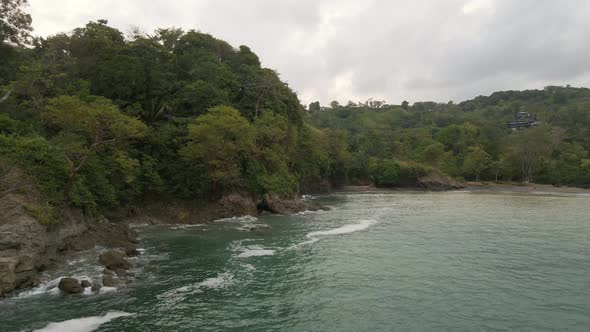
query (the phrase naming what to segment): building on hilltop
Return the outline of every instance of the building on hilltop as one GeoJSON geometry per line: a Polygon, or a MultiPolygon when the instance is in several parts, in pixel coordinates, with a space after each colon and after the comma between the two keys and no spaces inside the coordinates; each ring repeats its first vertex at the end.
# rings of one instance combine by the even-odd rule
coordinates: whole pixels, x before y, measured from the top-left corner
{"type": "Polygon", "coordinates": [[[521,111],[517,113],[515,121],[509,121],[507,125],[508,125],[508,127],[514,130],[517,130],[525,128],[529,128],[537,125],[537,123],[534,116],[527,112],[526,112],[521,111]]]}

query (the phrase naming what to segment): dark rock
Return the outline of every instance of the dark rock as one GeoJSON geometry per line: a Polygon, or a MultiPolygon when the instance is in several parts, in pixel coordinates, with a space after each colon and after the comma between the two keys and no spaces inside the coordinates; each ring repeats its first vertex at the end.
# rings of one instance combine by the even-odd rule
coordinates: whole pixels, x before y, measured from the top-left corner
{"type": "Polygon", "coordinates": [[[243,196],[237,193],[233,193],[223,197],[218,201],[220,210],[218,216],[221,217],[228,217],[241,216],[248,215],[253,216],[257,215],[257,208],[256,204],[252,198],[250,197],[243,196]]]}
{"type": "Polygon", "coordinates": [[[130,282],[129,281],[126,277],[119,277],[115,275],[113,275],[103,274],[102,281],[102,285],[105,287],[118,287],[123,285],[130,282]]]}
{"type": "Polygon", "coordinates": [[[125,250],[127,256],[130,257],[138,256],[140,253],[137,249],[133,248],[127,248],[126,251],[125,250]]]}
{"type": "Polygon", "coordinates": [[[291,214],[306,211],[313,211],[324,210],[324,208],[318,204],[313,203],[304,201],[299,199],[283,199],[278,196],[274,194],[265,194],[262,201],[259,205],[259,209],[269,211],[276,214],[291,214]]]}
{"type": "Polygon", "coordinates": [[[91,287],[91,283],[87,280],[82,280],[80,283],[80,285],[84,288],[91,287]]]}
{"type": "Polygon", "coordinates": [[[434,171],[426,176],[422,177],[418,180],[418,186],[424,189],[434,191],[441,191],[454,190],[464,188],[464,184],[456,180],[441,172],[437,171],[434,171]]]}
{"type": "Polygon", "coordinates": [[[102,287],[99,282],[94,282],[91,287],[91,291],[95,293],[98,293],[102,287]]]}
{"type": "Polygon", "coordinates": [[[127,260],[124,254],[118,251],[112,250],[107,252],[100,255],[99,258],[99,262],[107,268],[112,270],[121,269],[127,270],[132,266],[127,260]]]}
{"type": "Polygon", "coordinates": [[[58,287],[63,293],[70,294],[77,294],[81,293],[85,290],[84,289],[80,284],[78,280],[74,278],[62,278],[59,283],[58,287]]]}
{"type": "Polygon", "coordinates": [[[105,268],[104,270],[103,268],[103,274],[109,275],[113,276],[114,275],[114,271],[105,268]]]}
{"type": "Polygon", "coordinates": [[[128,274],[126,270],[125,269],[117,268],[118,269],[114,269],[114,271],[117,276],[117,277],[122,278],[127,277],[128,274]]]}
{"type": "Polygon", "coordinates": [[[102,285],[105,287],[116,287],[118,284],[117,280],[115,279],[113,275],[104,274],[102,278],[102,285]]]}

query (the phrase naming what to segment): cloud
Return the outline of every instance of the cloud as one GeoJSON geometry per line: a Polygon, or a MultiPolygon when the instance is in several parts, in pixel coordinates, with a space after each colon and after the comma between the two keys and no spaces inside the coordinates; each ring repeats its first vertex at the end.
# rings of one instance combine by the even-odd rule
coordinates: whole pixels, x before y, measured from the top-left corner
{"type": "Polygon", "coordinates": [[[277,70],[299,94],[304,104],[319,99],[324,105],[337,98],[342,104],[349,100],[384,99],[391,103],[399,103],[403,100],[459,101],[498,90],[536,88],[551,84],[589,85],[590,81],[590,45],[586,41],[586,33],[590,27],[587,17],[590,12],[590,1],[574,0],[561,2],[545,0],[434,0],[398,1],[376,0],[260,0],[238,1],[224,0],[172,1],[154,0],[148,1],[30,0],[36,34],[46,35],[71,30],[89,21],[104,18],[124,32],[136,25],[149,32],[157,27],[174,26],[208,32],[237,46],[243,44],[250,46],[260,57],[264,65],[277,70]]]}

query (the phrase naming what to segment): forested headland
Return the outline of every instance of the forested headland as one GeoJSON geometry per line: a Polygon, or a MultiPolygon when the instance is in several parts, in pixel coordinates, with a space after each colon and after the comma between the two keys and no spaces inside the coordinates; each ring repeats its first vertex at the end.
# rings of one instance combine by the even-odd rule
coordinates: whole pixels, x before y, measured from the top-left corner
{"type": "MultiPolygon", "coordinates": [[[[343,184],[373,183],[379,186],[413,186],[419,178],[432,173],[443,173],[457,179],[530,182],[579,186],[590,186],[590,90],[582,88],[552,86],[537,90],[499,92],[459,103],[418,102],[389,105],[382,102],[354,103],[321,107],[318,102],[304,108],[296,94],[272,69],[264,68],[256,54],[246,46],[235,47],[208,34],[172,28],[126,35],[103,20],[92,22],[71,32],[43,38],[30,38],[30,21],[26,17],[3,31],[0,57],[0,176],[9,177],[15,167],[22,170],[47,201],[34,212],[50,219],[56,209],[68,206],[92,213],[149,200],[214,200],[234,191],[259,197],[268,193],[289,197],[343,184]],[[515,131],[506,126],[519,112],[528,112],[536,118],[536,126],[515,131]]],[[[4,196],[15,188],[1,188],[4,196]]]]}

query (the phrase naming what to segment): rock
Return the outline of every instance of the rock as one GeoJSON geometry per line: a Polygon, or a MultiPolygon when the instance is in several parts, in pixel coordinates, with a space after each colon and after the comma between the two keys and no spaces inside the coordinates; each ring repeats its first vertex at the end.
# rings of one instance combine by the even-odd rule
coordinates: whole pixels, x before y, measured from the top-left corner
{"type": "Polygon", "coordinates": [[[115,279],[113,275],[104,274],[102,278],[102,285],[105,287],[116,287],[118,283],[116,279],[115,279]]]}
{"type": "Polygon", "coordinates": [[[319,205],[314,203],[308,202],[298,199],[283,199],[278,196],[274,194],[265,194],[262,201],[259,206],[262,210],[266,210],[276,214],[291,214],[306,211],[314,211],[323,210],[326,209],[319,205]]]}
{"type": "Polygon", "coordinates": [[[126,270],[121,268],[118,268],[114,270],[114,271],[118,278],[123,278],[128,276],[128,274],[126,270]]]}
{"type": "Polygon", "coordinates": [[[94,282],[91,287],[91,290],[94,294],[95,293],[101,292],[100,291],[102,287],[99,282],[94,282]]]}
{"type": "Polygon", "coordinates": [[[70,294],[77,294],[81,293],[85,290],[84,289],[80,284],[78,280],[74,278],[62,278],[59,283],[58,287],[63,293],[70,294]]]}
{"type": "Polygon", "coordinates": [[[132,257],[137,256],[141,253],[136,249],[134,248],[127,248],[125,252],[128,257],[132,257]]]}
{"type": "Polygon", "coordinates": [[[91,283],[87,280],[82,280],[80,283],[80,285],[84,288],[91,287],[91,283]]]}
{"type": "Polygon", "coordinates": [[[112,270],[121,269],[127,270],[132,266],[127,260],[125,255],[118,251],[112,250],[107,252],[100,255],[99,258],[99,262],[103,265],[108,269],[112,270]]]}
{"type": "Polygon", "coordinates": [[[218,217],[226,217],[243,216],[248,215],[253,216],[257,215],[257,208],[256,204],[252,198],[243,196],[237,193],[233,193],[222,197],[219,201],[219,207],[220,211],[218,217]]]}
{"type": "Polygon", "coordinates": [[[129,283],[128,279],[124,277],[118,277],[114,275],[104,274],[103,273],[102,281],[102,285],[105,287],[116,287],[129,283]]]}
{"type": "Polygon", "coordinates": [[[443,191],[460,189],[465,187],[464,184],[458,181],[439,171],[435,170],[426,176],[422,177],[418,180],[418,186],[422,188],[427,190],[438,191],[443,191]]]}
{"type": "Polygon", "coordinates": [[[16,284],[16,277],[14,271],[15,267],[17,263],[17,258],[13,257],[0,257],[0,296],[3,296],[11,291],[15,288],[16,284]]]}
{"type": "Polygon", "coordinates": [[[114,271],[105,268],[104,270],[103,268],[103,274],[109,275],[113,276],[114,275],[114,271]]]}

